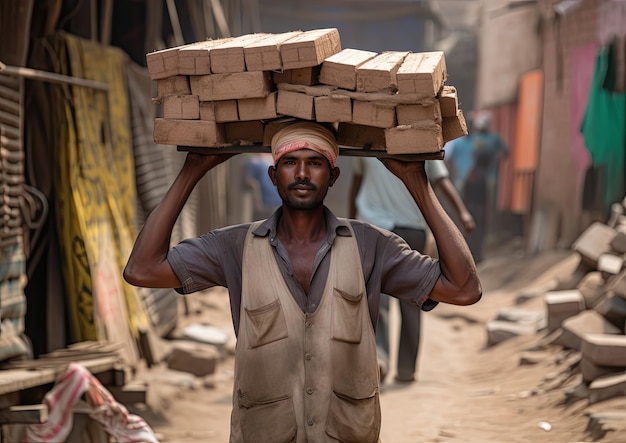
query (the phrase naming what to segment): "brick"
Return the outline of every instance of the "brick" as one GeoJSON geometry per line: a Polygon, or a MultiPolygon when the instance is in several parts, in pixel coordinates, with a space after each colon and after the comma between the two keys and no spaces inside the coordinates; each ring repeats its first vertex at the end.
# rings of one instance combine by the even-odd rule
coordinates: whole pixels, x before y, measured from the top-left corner
{"type": "Polygon", "coordinates": [[[276,101],[277,93],[272,91],[267,97],[259,98],[241,99],[237,101],[238,105],[239,117],[240,121],[257,120],[267,120],[277,118],[278,116],[276,109],[276,101]]]}
{"type": "Polygon", "coordinates": [[[264,38],[247,44],[244,48],[244,54],[246,70],[251,71],[276,71],[282,69],[282,61],[280,51],[280,47],[282,43],[302,33],[302,31],[294,31],[285,33],[268,35],[264,38]]]}
{"type": "Polygon", "coordinates": [[[626,299],[626,270],[622,270],[618,275],[610,277],[607,281],[606,290],[614,293],[618,296],[622,298],[626,299]]]}
{"type": "Polygon", "coordinates": [[[442,117],[442,134],[444,143],[466,135],[468,134],[468,130],[466,121],[463,112],[459,109],[457,113],[456,117],[442,117]]]}
{"type": "Polygon", "coordinates": [[[611,292],[607,292],[603,298],[594,306],[594,310],[599,313],[610,322],[624,332],[624,330],[626,315],[626,300],[617,296],[611,292]]]}
{"type": "Polygon", "coordinates": [[[178,59],[179,73],[183,75],[206,75],[211,73],[210,53],[212,49],[230,40],[230,38],[224,38],[222,39],[208,40],[189,45],[182,48],[178,51],[178,59]]]}
{"type": "Polygon", "coordinates": [[[582,376],[583,382],[588,384],[601,377],[608,375],[614,374],[625,371],[626,367],[622,367],[600,366],[591,361],[587,356],[583,355],[580,362],[580,371],[582,376]]]}
{"type": "Polygon", "coordinates": [[[622,332],[613,325],[600,314],[591,310],[586,310],[575,316],[564,320],[561,327],[563,332],[554,343],[570,349],[581,351],[582,341],[583,337],[588,334],[619,334],[622,332]]]}
{"type": "Polygon", "coordinates": [[[586,272],[578,284],[577,287],[584,299],[586,308],[593,308],[602,298],[605,292],[605,280],[601,273],[596,271],[589,272],[586,272]]]}
{"type": "Polygon", "coordinates": [[[372,102],[353,100],[352,118],[352,122],[356,124],[384,128],[390,128],[397,125],[395,110],[395,106],[391,105],[379,104],[372,102]]]}
{"type": "Polygon", "coordinates": [[[409,93],[421,93],[434,96],[439,92],[444,83],[447,78],[447,73],[444,53],[440,51],[433,52],[411,53],[407,55],[402,64],[399,68],[397,74],[398,93],[402,94],[409,93]]]}
{"type": "Polygon", "coordinates": [[[285,70],[281,72],[273,72],[273,79],[275,83],[286,83],[300,85],[314,85],[318,83],[320,69],[320,65],[315,65],[317,66],[285,70]]]}
{"type": "Polygon", "coordinates": [[[593,381],[589,387],[589,404],[592,404],[607,400],[616,397],[626,396],[626,374],[620,374],[618,375],[610,375],[593,381]]]}
{"type": "Polygon", "coordinates": [[[320,65],[327,58],[341,51],[341,43],[339,33],[336,28],[328,28],[326,29],[317,29],[304,32],[283,42],[280,47],[283,69],[293,69],[320,65]]]}
{"type": "Polygon", "coordinates": [[[239,120],[238,109],[236,100],[222,100],[224,101],[208,102],[200,102],[200,119],[217,122],[230,122],[239,120]]]}
{"type": "Polygon", "coordinates": [[[226,141],[235,145],[242,145],[259,144],[263,143],[264,133],[263,122],[257,120],[253,121],[224,123],[226,141]]]}
{"type": "Polygon", "coordinates": [[[547,328],[550,333],[561,327],[563,321],[580,313],[585,309],[584,299],[579,290],[566,290],[562,291],[549,291],[544,294],[544,303],[545,301],[548,320],[547,328]]]}
{"type": "Polygon", "coordinates": [[[147,54],[146,55],[146,63],[150,78],[156,80],[171,77],[179,74],[179,69],[178,52],[180,47],[174,47],[152,52],[147,54]]]}
{"type": "Polygon", "coordinates": [[[614,229],[600,222],[594,222],[582,232],[580,236],[573,242],[572,249],[581,255],[581,261],[596,269],[598,264],[599,257],[604,253],[610,252],[610,243],[616,234],[614,229]]]}
{"type": "Polygon", "coordinates": [[[338,87],[349,90],[356,90],[356,69],[379,54],[375,52],[348,48],[341,51],[325,59],[321,66],[321,70],[319,79],[320,83],[338,87]]]}
{"type": "Polygon", "coordinates": [[[249,72],[222,74],[217,74],[194,76],[190,78],[191,90],[193,94],[198,95],[200,101],[218,101],[223,100],[265,97],[272,92],[272,84],[269,72],[258,72],[249,72]]]}
{"type": "Polygon", "coordinates": [[[618,232],[612,240],[611,239],[610,246],[613,251],[619,254],[626,254],[626,232],[618,232]]]}
{"type": "Polygon", "coordinates": [[[432,120],[437,122],[441,122],[441,111],[439,102],[437,101],[430,104],[399,104],[396,108],[397,121],[398,125],[410,125],[410,124],[425,120],[432,120]]]}
{"type": "Polygon", "coordinates": [[[356,71],[356,92],[393,92],[397,91],[397,72],[404,59],[410,53],[402,51],[388,51],[380,54],[358,67],[356,71]]]}
{"type": "Polygon", "coordinates": [[[443,141],[441,125],[429,121],[428,124],[419,124],[398,126],[393,128],[385,129],[386,149],[388,153],[393,154],[424,153],[435,153],[440,151],[443,146],[443,141]]]}
{"type": "Polygon", "coordinates": [[[160,118],[155,118],[153,136],[155,143],[160,144],[184,146],[197,147],[220,147],[225,145],[225,139],[223,129],[220,125],[214,122],[201,120],[172,120],[160,118]]]}
{"type": "Polygon", "coordinates": [[[581,353],[591,360],[595,364],[600,366],[621,367],[626,367],[626,335],[602,334],[588,334],[583,337],[581,348],[581,353]]]}
{"type": "Polygon", "coordinates": [[[268,35],[263,33],[254,33],[239,36],[231,39],[219,45],[212,48],[209,53],[211,73],[219,74],[244,72],[246,68],[244,52],[244,47],[248,44],[260,41],[268,35]]]}
{"type": "Polygon", "coordinates": [[[350,147],[359,148],[367,150],[385,150],[385,129],[340,122],[338,126],[337,137],[339,145],[350,147]]]}
{"type": "Polygon", "coordinates": [[[442,117],[457,117],[459,109],[458,102],[458,96],[455,86],[444,85],[438,96],[440,104],[442,117]]]}
{"type": "Polygon", "coordinates": [[[281,115],[285,115],[308,120],[315,120],[314,99],[312,96],[302,93],[284,90],[279,90],[277,98],[277,113],[281,115]]]}
{"type": "Polygon", "coordinates": [[[624,257],[616,255],[611,252],[601,254],[598,258],[597,271],[608,274],[613,275],[618,274],[621,270],[624,264],[624,257]]]}
{"type": "Polygon", "coordinates": [[[189,82],[189,77],[182,75],[176,75],[171,77],[156,80],[157,90],[157,94],[158,98],[170,95],[183,95],[191,93],[189,82]]]}
{"type": "Polygon", "coordinates": [[[316,119],[319,122],[352,122],[352,101],[349,97],[340,95],[334,95],[332,96],[320,96],[314,98],[314,103],[316,119]]]}
{"type": "Polygon", "coordinates": [[[492,320],[486,323],[487,343],[488,346],[492,346],[517,336],[524,335],[534,335],[537,331],[534,325],[521,324],[508,321],[492,320]]]}
{"type": "Polygon", "coordinates": [[[220,357],[218,351],[209,347],[185,342],[175,344],[167,358],[167,365],[169,369],[190,373],[201,377],[214,373],[220,357]]]}
{"type": "Polygon", "coordinates": [[[198,97],[195,95],[169,95],[162,98],[163,112],[163,117],[167,119],[184,119],[191,120],[200,118],[199,103],[198,97]]]}

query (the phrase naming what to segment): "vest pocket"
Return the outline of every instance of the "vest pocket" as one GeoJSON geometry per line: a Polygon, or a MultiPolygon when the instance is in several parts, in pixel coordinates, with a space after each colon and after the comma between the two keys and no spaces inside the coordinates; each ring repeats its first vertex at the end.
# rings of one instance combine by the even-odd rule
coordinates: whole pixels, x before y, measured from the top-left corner
{"type": "Polygon", "coordinates": [[[290,443],[296,441],[297,432],[297,428],[293,401],[291,396],[284,396],[273,399],[252,401],[239,391],[238,394],[238,401],[241,429],[244,442],[253,443],[259,442],[290,443]]]}
{"type": "Polygon", "coordinates": [[[362,316],[360,312],[361,306],[361,300],[365,293],[353,295],[336,288],[334,288],[333,306],[332,315],[332,327],[331,331],[333,339],[344,342],[357,344],[361,342],[362,326],[362,316]]]}
{"type": "Polygon", "coordinates": [[[288,336],[286,323],[280,302],[280,300],[276,300],[271,303],[261,307],[251,310],[245,307],[245,311],[249,320],[247,332],[249,344],[251,348],[255,348],[267,344],[286,338],[288,336]]]}
{"type": "Polygon", "coordinates": [[[354,398],[335,391],[331,395],[329,410],[326,428],[326,434],[343,443],[374,443],[378,442],[381,419],[378,390],[376,389],[372,394],[364,398],[354,398]]]}

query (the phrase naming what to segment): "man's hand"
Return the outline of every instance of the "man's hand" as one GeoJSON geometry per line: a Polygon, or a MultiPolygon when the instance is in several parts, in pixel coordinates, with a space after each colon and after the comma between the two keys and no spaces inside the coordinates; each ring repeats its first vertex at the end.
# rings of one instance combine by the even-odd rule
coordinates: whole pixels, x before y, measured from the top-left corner
{"type": "Polygon", "coordinates": [[[425,163],[423,160],[417,161],[406,162],[394,159],[379,157],[379,160],[395,175],[407,185],[408,181],[412,181],[416,178],[423,180],[424,184],[427,182],[427,178],[425,170],[425,163]]]}
{"type": "Polygon", "coordinates": [[[460,219],[466,233],[470,234],[475,230],[476,226],[474,219],[471,214],[467,211],[463,211],[459,213],[460,219]]]}
{"type": "Polygon", "coordinates": [[[209,170],[233,157],[237,153],[230,153],[226,154],[222,153],[218,154],[210,154],[211,150],[207,150],[207,154],[201,154],[193,152],[188,152],[185,162],[185,166],[189,166],[196,167],[205,172],[209,171],[209,170]]]}

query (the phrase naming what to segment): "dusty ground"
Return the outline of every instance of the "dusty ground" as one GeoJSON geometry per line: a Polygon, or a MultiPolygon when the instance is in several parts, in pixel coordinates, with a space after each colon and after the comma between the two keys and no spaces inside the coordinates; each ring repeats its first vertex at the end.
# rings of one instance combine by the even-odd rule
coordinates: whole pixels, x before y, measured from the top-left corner
{"type": "MultiPolygon", "coordinates": [[[[546,344],[545,334],[541,333],[514,338],[491,347],[486,346],[486,322],[495,318],[498,308],[511,307],[542,311],[544,307],[540,293],[551,280],[567,278],[576,266],[577,259],[570,251],[550,251],[531,258],[508,248],[501,252],[495,251],[479,268],[484,289],[484,298],[472,307],[440,306],[424,316],[422,345],[417,382],[407,386],[398,386],[388,381],[383,387],[381,396],[383,419],[381,438],[384,443],[432,443],[437,442],[496,443],[570,443],[587,441],[626,442],[626,435],[608,434],[598,441],[586,432],[589,411],[626,410],[626,398],[611,400],[589,407],[586,400],[570,400],[565,392],[581,383],[579,379],[567,370],[568,354],[558,347],[546,344]],[[520,354],[531,349],[541,356],[536,364],[520,365],[520,354]]],[[[233,358],[229,356],[220,362],[214,375],[203,379],[174,374],[160,366],[138,374],[149,382],[149,408],[137,410],[151,425],[163,442],[188,443],[228,442],[233,358]]],[[[221,288],[200,296],[194,301],[202,308],[199,313],[181,318],[181,326],[197,322],[223,327],[227,332],[232,330],[226,293],[221,288]]]]}

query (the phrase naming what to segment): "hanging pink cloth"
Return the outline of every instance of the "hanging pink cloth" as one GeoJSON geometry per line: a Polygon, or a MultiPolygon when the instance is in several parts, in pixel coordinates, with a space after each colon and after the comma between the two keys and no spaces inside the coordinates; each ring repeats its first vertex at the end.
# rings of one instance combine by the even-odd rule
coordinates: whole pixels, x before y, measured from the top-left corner
{"type": "Polygon", "coordinates": [[[46,395],[43,402],[48,408],[48,419],[46,423],[27,426],[23,441],[30,443],[49,443],[63,441],[67,438],[72,429],[73,422],[72,418],[73,408],[84,393],[92,409],[89,416],[103,425],[105,431],[120,443],[140,442],[145,443],[159,443],[151,428],[141,417],[129,413],[125,407],[117,402],[114,398],[89,371],[79,364],[71,363],[64,375],[46,395]]]}

